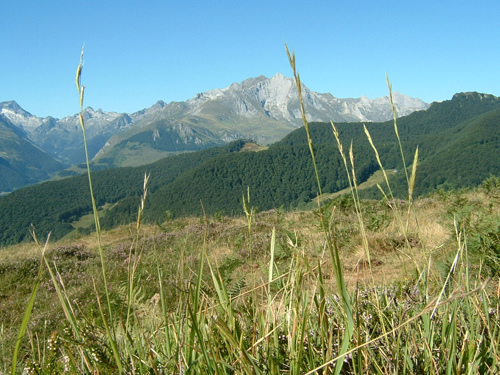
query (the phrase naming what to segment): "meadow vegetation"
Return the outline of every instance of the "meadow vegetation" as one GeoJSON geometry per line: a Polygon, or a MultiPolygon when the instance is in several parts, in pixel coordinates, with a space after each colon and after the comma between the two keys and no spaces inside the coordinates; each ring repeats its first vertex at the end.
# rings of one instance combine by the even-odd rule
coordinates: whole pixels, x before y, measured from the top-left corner
{"type": "MultiPolygon", "coordinates": [[[[201,374],[429,374],[498,373],[500,369],[500,279],[500,178],[492,176],[475,189],[439,190],[415,200],[414,191],[418,177],[418,148],[407,154],[402,146],[395,119],[396,151],[402,161],[407,190],[405,199],[395,198],[386,172],[377,185],[381,199],[361,199],[355,153],[337,137],[335,145],[350,188],[346,195],[317,199],[315,209],[290,211],[280,208],[259,212],[253,208],[252,188],[240,198],[242,217],[228,217],[218,213],[173,219],[168,213],[160,225],[143,224],[147,209],[149,175],[144,176],[141,195],[136,196],[136,222],[102,232],[91,183],[90,204],[94,212],[95,233],[76,240],[44,241],[32,231],[35,242],[2,249],[0,257],[0,373],[50,374],[54,373],[201,374]]],[[[306,140],[312,161],[310,172],[317,184],[317,195],[322,195],[322,170],[317,168],[314,142],[302,107],[306,140]]],[[[364,128],[378,167],[385,173],[374,136],[364,128]]],[[[288,54],[300,94],[301,86],[293,54],[288,54]]],[[[82,106],[81,64],[76,79],[82,106]]],[[[329,130],[338,135],[334,123],[329,130]]]]}

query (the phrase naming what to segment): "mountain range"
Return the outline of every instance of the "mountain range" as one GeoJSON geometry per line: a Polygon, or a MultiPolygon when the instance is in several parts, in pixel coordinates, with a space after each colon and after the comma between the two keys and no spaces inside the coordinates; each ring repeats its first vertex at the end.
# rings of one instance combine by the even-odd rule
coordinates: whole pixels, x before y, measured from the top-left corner
{"type": "Polygon", "coordinates": [[[48,179],[55,173],[66,166],[58,161],[27,138],[25,132],[11,123],[4,115],[0,114],[0,192],[7,192],[13,189],[48,179]]]}
{"type": "MultiPolygon", "coordinates": [[[[270,78],[262,76],[235,83],[224,89],[216,89],[198,94],[188,101],[167,103],[159,101],[149,108],[129,114],[103,111],[88,107],[83,110],[89,152],[95,170],[117,166],[135,166],[147,164],[170,155],[222,145],[241,138],[252,139],[261,144],[271,144],[302,125],[297,91],[293,79],[279,73],[270,78]]],[[[85,161],[83,139],[77,114],[59,119],[52,117],[39,118],[24,110],[14,101],[0,103],[1,122],[26,143],[25,148],[39,149],[30,153],[36,159],[41,160],[35,153],[44,152],[43,159],[52,161],[43,163],[52,166],[41,173],[25,176],[36,160],[26,159],[17,159],[21,164],[10,164],[9,159],[1,159],[2,163],[18,174],[18,178],[3,178],[4,182],[0,184],[0,191],[7,192],[25,185],[44,180],[58,170],[73,167],[62,172],[60,176],[78,174],[83,170],[77,166],[85,161]]],[[[355,99],[339,99],[330,94],[316,93],[303,86],[304,98],[309,121],[321,121],[350,122],[354,121],[373,122],[389,120],[392,114],[388,96],[371,100],[365,96],[355,99]]],[[[399,117],[416,111],[427,109],[429,105],[420,100],[394,92],[394,99],[399,117]]],[[[8,154],[9,146],[0,139],[0,147],[8,154]]]]}
{"type": "MultiPolygon", "coordinates": [[[[305,130],[301,128],[289,133],[281,140],[266,148],[252,146],[251,142],[240,140],[222,146],[171,156],[143,166],[112,168],[94,172],[92,178],[96,204],[99,208],[102,228],[110,228],[135,221],[143,185],[144,173],[150,174],[148,192],[143,221],[161,224],[167,218],[190,215],[242,214],[242,197],[250,191],[252,207],[265,211],[274,208],[310,208],[318,190],[305,130]]],[[[469,92],[455,94],[451,100],[432,103],[427,110],[414,112],[398,119],[398,132],[407,167],[410,174],[415,151],[418,146],[418,165],[413,197],[424,195],[440,190],[477,186],[490,176],[500,176],[500,98],[487,94],[469,92]]],[[[55,181],[50,181],[20,189],[0,198],[0,245],[16,243],[30,238],[29,228],[32,223],[43,238],[51,231],[53,239],[89,232],[92,226],[85,218],[92,210],[86,174],[55,181]]],[[[324,199],[349,186],[343,162],[333,136],[331,123],[313,122],[310,127],[324,199]]],[[[408,189],[399,146],[394,130],[394,125],[391,121],[366,123],[383,165],[389,172],[394,196],[408,199],[408,189]]],[[[360,185],[380,169],[374,152],[366,136],[363,122],[336,123],[345,150],[351,145],[357,181],[360,185]]],[[[360,191],[364,197],[381,198],[380,190],[374,188],[360,191]]],[[[380,186],[387,191],[385,183],[380,186]]],[[[499,184],[498,177],[493,182],[499,184]]]]}

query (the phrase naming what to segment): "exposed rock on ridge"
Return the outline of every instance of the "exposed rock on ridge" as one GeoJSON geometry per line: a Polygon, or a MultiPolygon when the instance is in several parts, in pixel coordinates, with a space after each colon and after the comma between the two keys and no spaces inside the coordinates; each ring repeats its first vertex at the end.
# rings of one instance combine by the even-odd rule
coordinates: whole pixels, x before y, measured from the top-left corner
{"type": "MultiPolygon", "coordinates": [[[[84,112],[90,156],[106,157],[110,150],[118,145],[129,147],[125,141],[129,138],[155,140],[154,144],[147,146],[166,152],[165,137],[161,137],[162,130],[179,133],[175,145],[185,144],[188,151],[194,144],[200,147],[225,143],[242,137],[254,139],[260,143],[274,142],[302,124],[299,102],[294,80],[278,73],[270,78],[261,76],[232,84],[226,88],[199,93],[187,101],[166,103],[160,100],[151,107],[131,114],[97,111],[87,106],[84,112]],[[145,131],[148,136],[139,136],[145,131]]],[[[24,132],[31,141],[57,158],[71,164],[81,163],[84,159],[83,147],[78,115],[57,119],[52,117],[38,118],[25,111],[14,101],[0,103],[0,112],[24,132]]],[[[303,86],[303,97],[309,121],[359,122],[386,121],[393,117],[388,97],[370,99],[364,96],[356,99],[339,99],[330,94],[316,93],[303,86]]],[[[428,107],[428,103],[394,92],[394,99],[399,117],[428,107]]],[[[156,157],[162,156],[161,152],[156,157]]]]}

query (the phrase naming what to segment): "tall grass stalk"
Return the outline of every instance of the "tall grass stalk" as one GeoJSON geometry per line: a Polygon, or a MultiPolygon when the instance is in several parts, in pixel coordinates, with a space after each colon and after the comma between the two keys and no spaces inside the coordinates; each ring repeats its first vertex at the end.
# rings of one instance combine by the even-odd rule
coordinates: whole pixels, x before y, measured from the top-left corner
{"type": "Polygon", "coordinates": [[[352,141],[349,150],[349,156],[351,168],[349,169],[341,140],[337,129],[332,120],[331,123],[332,129],[341,156],[342,158],[351,193],[355,207],[356,215],[360,230],[363,247],[368,263],[370,272],[373,277],[373,273],[370,253],[365,228],[358,189],[356,179],[354,165],[354,157],[352,149],[352,141]]]}
{"type": "MultiPolygon", "coordinates": [[[[397,110],[395,105],[393,96],[392,85],[389,79],[389,76],[386,72],[386,82],[389,92],[389,98],[392,112],[394,129],[395,134],[398,141],[401,159],[403,164],[403,168],[405,173],[406,179],[409,183],[409,180],[406,161],[405,160],[405,156],[402,147],[401,139],[399,135],[399,130],[397,124],[397,110]]],[[[410,184],[409,185],[409,190],[411,191],[410,184]]],[[[409,196],[412,196],[410,191],[409,196]]]]}
{"type": "MultiPolygon", "coordinates": [[[[12,360],[11,371],[11,375],[15,375],[16,373],[18,358],[19,351],[22,339],[23,339],[27,329],[29,320],[33,309],[37,292],[41,282],[44,267],[45,255],[50,236],[50,234],[48,235],[44,246],[42,247],[38,241],[34,228],[32,230],[32,236],[38,246],[41,250],[41,257],[40,264],[39,268],[32,291],[28,301],[26,309],[24,313],[23,318],[17,338],[14,349],[12,360]]],[[[3,331],[3,324],[2,329],[3,331]]]]}
{"type": "Polygon", "coordinates": [[[113,316],[111,306],[105,263],[102,244],[101,241],[101,230],[98,211],[93,190],[90,165],[87,145],[85,125],[83,115],[83,103],[85,86],[82,85],[81,81],[81,77],[83,66],[84,47],[82,47],[79,64],[77,68],[75,81],[77,90],[79,95],[79,102],[80,108],[79,119],[82,132],[86,161],[87,172],[95,226],[98,250],[101,262],[101,267],[107,307],[107,316],[101,308],[100,310],[107,336],[111,345],[114,359],[117,366],[121,374],[123,369],[120,356],[115,338],[113,316]]]}
{"type": "MultiPolygon", "coordinates": [[[[393,117],[393,124],[394,130],[398,144],[408,189],[408,208],[406,216],[406,220],[404,220],[397,204],[392,204],[391,207],[395,213],[398,222],[405,240],[406,248],[411,252],[411,247],[408,238],[408,234],[410,219],[413,207],[413,197],[418,161],[418,145],[416,149],[413,160],[411,175],[408,175],[408,170],[397,123],[397,112],[393,96],[392,86],[387,73],[386,76],[386,81],[389,92],[389,99],[393,117]]],[[[365,124],[364,126],[364,130],[368,140],[375,154],[377,162],[383,173],[384,178],[388,191],[387,195],[379,185],[377,185],[385,199],[389,201],[394,199],[394,197],[389,179],[387,175],[386,170],[382,164],[378,151],[365,124]]],[[[411,254],[414,263],[419,271],[420,273],[420,267],[415,258],[415,254],[411,254]]],[[[417,226],[419,221],[415,218],[417,226]]]]}
{"type": "Polygon", "coordinates": [[[298,97],[300,108],[302,120],[307,135],[308,145],[310,152],[317,182],[318,191],[318,195],[322,196],[322,189],[318,170],[315,155],[313,143],[310,132],[309,125],[306,114],[303,98],[302,91],[302,87],[300,77],[296,69],[296,61],[294,52],[291,55],[287,45],[285,45],[286,52],[292,69],[295,82],[298,93],[298,97]]]}
{"type": "Polygon", "coordinates": [[[141,257],[141,251],[139,251],[138,246],[142,217],[148,192],[148,184],[150,175],[145,173],[143,183],[143,193],[141,197],[136,224],[136,233],[134,242],[130,245],[129,251],[127,277],[127,296],[126,300],[127,308],[126,318],[124,327],[127,331],[129,328],[134,293],[135,276],[141,257]],[[135,250],[133,255],[134,248],[135,250]]]}
{"type": "MultiPolygon", "coordinates": [[[[251,297],[251,306],[248,306],[253,310],[255,310],[257,305],[257,297],[255,293],[256,289],[256,280],[255,275],[253,271],[254,257],[253,249],[252,228],[253,223],[255,219],[255,211],[253,206],[251,206],[251,202],[250,187],[247,187],[247,195],[246,200],[244,193],[242,196],[242,202],[243,208],[247,222],[248,232],[248,241],[249,261],[251,265],[252,269],[250,277],[251,277],[251,288],[252,292],[251,297]]],[[[254,321],[254,327],[253,332],[257,332],[257,321],[254,321]]],[[[254,335],[253,340],[255,342],[257,338],[254,335]]]]}
{"type": "MultiPolygon", "coordinates": [[[[388,191],[386,194],[379,184],[377,185],[385,200],[389,202],[399,226],[405,242],[406,248],[410,253],[410,256],[419,273],[421,272],[419,263],[416,258],[415,254],[412,252],[412,248],[408,239],[409,233],[408,234],[409,222],[413,206],[413,192],[418,162],[418,146],[416,149],[414,157],[414,162],[412,168],[412,173],[410,178],[408,175],[406,164],[404,167],[407,180],[408,190],[409,192],[408,209],[405,221],[398,204],[394,199],[394,196],[388,176],[380,158],[379,153],[367,128],[366,125],[363,125],[366,136],[375,154],[377,162],[383,174],[388,191]]],[[[403,153],[396,120],[394,119],[394,126],[401,152],[403,153]]],[[[396,117],[395,107],[392,100],[392,90],[390,94],[394,118],[396,117]]]]}
{"type": "MultiPolygon", "coordinates": [[[[330,235],[320,205],[320,218],[325,238],[332,260],[337,288],[343,302],[345,312],[344,316],[345,320],[345,332],[340,349],[340,353],[346,352],[354,331],[353,308],[344,277],[337,244],[334,237],[330,235]]],[[[286,51],[293,73],[298,93],[302,119],[306,133],[310,152],[314,168],[318,189],[318,195],[321,196],[322,194],[321,184],[315,157],[313,143],[310,132],[303,100],[301,80],[296,68],[296,60],[294,52],[291,55],[286,43],[285,46],[286,51]]],[[[341,360],[336,363],[335,370],[336,375],[340,373],[342,367],[343,361],[341,360]]]]}
{"type": "Polygon", "coordinates": [[[405,231],[408,231],[410,216],[411,211],[413,207],[413,195],[415,183],[417,167],[418,163],[418,146],[416,148],[412,165],[412,171],[410,176],[408,176],[408,170],[400,136],[399,131],[397,124],[397,112],[394,100],[392,88],[392,83],[390,82],[388,74],[386,74],[386,82],[389,92],[389,96],[393,117],[394,130],[398,143],[402,162],[408,187],[408,208],[406,224],[405,231]]]}

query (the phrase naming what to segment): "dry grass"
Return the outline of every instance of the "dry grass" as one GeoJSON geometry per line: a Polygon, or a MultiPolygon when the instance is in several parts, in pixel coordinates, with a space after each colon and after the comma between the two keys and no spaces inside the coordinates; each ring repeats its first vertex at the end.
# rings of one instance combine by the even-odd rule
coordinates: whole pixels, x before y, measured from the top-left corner
{"type": "Polygon", "coordinates": [[[269,148],[266,146],[259,145],[255,143],[251,142],[246,142],[241,151],[241,152],[250,151],[256,152],[266,150],[269,148]]]}
{"type": "MultiPolygon", "coordinates": [[[[251,235],[248,231],[248,221],[241,217],[185,218],[165,222],[163,227],[144,225],[137,243],[137,250],[141,257],[138,264],[136,285],[138,296],[133,303],[137,324],[134,329],[146,332],[163,326],[160,298],[167,300],[169,309],[176,309],[183,297],[182,289],[197,276],[202,247],[207,256],[207,260],[218,273],[231,293],[236,289],[238,294],[232,305],[242,322],[249,329],[244,311],[253,311],[252,300],[256,302],[255,319],[270,314],[272,321],[281,322],[289,313],[291,298],[308,299],[307,316],[313,317],[316,313],[312,299],[321,288],[330,298],[336,294],[335,270],[326,251],[323,228],[319,225],[317,212],[311,211],[282,212],[272,211],[254,214],[251,235]],[[277,233],[275,247],[276,268],[274,276],[282,280],[273,282],[272,303],[266,305],[271,235],[274,227],[277,233]],[[157,268],[162,269],[163,281],[168,291],[162,297],[155,283],[157,268]],[[300,288],[301,297],[291,295],[300,288]],[[251,257],[248,246],[253,246],[251,257]],[[317,267],[321,263],[321,275],[317,267]]],[[[375,201],[362,201],[367,226],[373,218],[382,220],[380,226],[366,230],[372,266],[368,264],[360,232],[356,229],[357,219],[352,207],[335,206],[329,219],[332,231],[337,237],[345,279],[349,292],[355,294],[361,291],[394,290],[394,285],[408,285],[418,278],[417,268],[427,269],[426,273],[434,280],[428,292],[437,294],[445,276],[446,262],[458,249],[454,234],[453,217],[449,215],[450,199],[425,198],[414,201],[414,208],[408,227],[407,241],[392,210],[375,201]]],[[[101,233],[101,245],[104,249],[110,279],[114,288],[124,283],[118,279],[125,277],[129,250],[136,240],[136,225],[127,225],[101,233]]],[[[67,293],[84,301],[85,296],[73,279],[99,277],[95,263],[97,241],[92,233],[75,241],[63,240],[49,244],[48,254],[64,247],[80,246],[95,255],[70,274],[62,274],[68,285],[67,293]]],[[[24,244],[3,249],[0,260],[3,264],[21,261],[28,258],[39,258],[40,253],[34,244],[24,244]]],[[[50,282],[42,279],[41,290],[44,300],[37,303],[32,319],[37,328],[54,312],[46,309],[44,303],[58,303],[50,294],[50,282]]],[[[477,207],[476,217],[482,209],[498,215],[498,205],[480,191],[463,194],[462,203],[466,200],[477,207]]],[[[201,296],[206,308],[217,309],[214,305],[215,291],[208,275],[204,272],[201,296]]],[[[59,265],[63,273],[69,259],[61,258],[59,265]]],[[[371,301],[369,305],[376,309],[380,301],[371,301]]],[[[495,281],[491,291],[494,295],[499,284],[495,281]]],[[[86,305],[92,306],[92,295],[86,305]]],[[[14,335],[15,330],[4,331],[14,335]]],[[[5,303],[12,304],[7,296],[5,303]]]]}

